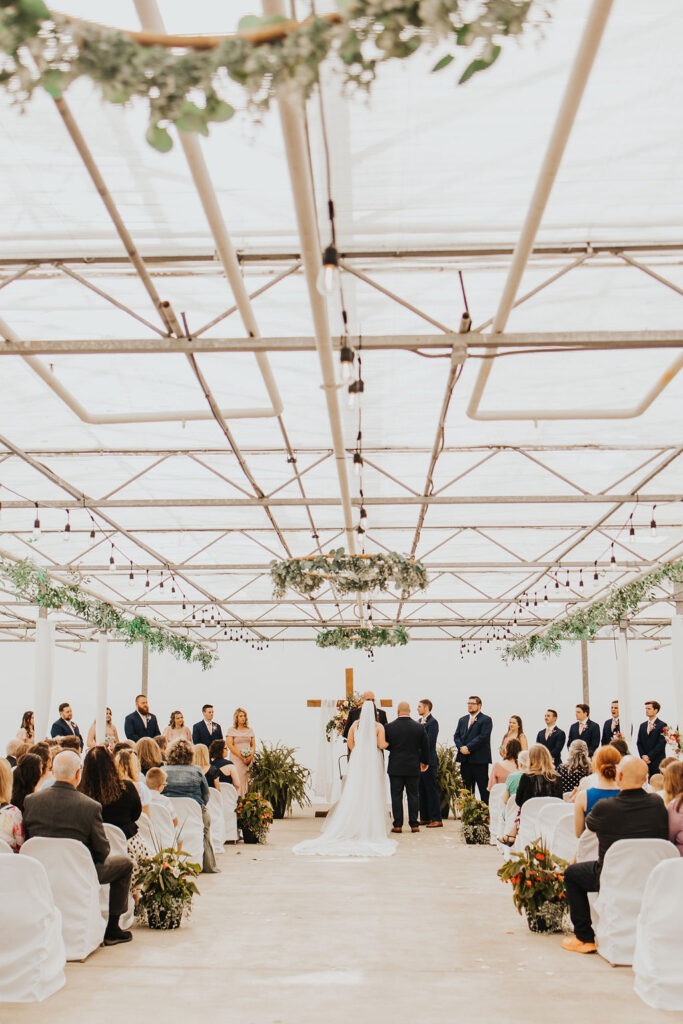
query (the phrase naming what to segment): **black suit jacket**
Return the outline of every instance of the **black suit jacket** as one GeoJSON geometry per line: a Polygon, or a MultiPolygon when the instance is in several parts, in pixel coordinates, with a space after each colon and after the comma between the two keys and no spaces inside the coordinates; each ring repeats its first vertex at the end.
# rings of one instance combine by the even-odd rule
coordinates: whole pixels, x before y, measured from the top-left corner
{"type": "Polygon", "coordinates": [[[589,755],[591,758],[600,745],[600,729],[598,724],[587,718],[585,728],[583,734],[579,734],[579,722],[577,721],[572,724],[570,728],[567,743],[568,748],[575,739],[581,739],[587,743],[589,755]]]}
{"type": "Polygon", "coordinates": [[[668,814],[666,805],[659,795],[646,793],[643,789],[621,791],[616,797],[598,801],[585,819],[586,828],[597,834],[599,846],[598,862],[601,867],[605,854],[612,844],[622,839],[654,838],[667,840],[669,836],[668,814]]]}
{"type": "Polygon", "coordinates": [[[101,805],[96,801],[75,790],[69,783],[56,781],[52,786],[25,797],[23,820],[26,839],[36,837],[73,839],[81,842],[88,848],[95,863],[103,863],[111,851],[103,826],[101,805]]]}
{"type": "Polygon", "coordinates": [[[439,730],[439,723],[430,713],[425,719],[422,724],[427,735],[429,746],[429,766],[438,766],[437,741],[439,730]]]}
{"type": "Polygon", "coordinates": [[[73,732],[65,720],[60,716],[53,724],[51,728],[51,738],[75,735],[79,738],[81,751],[83,748],[83,739],[77,724],[72,721],[70,724],[73,728],[73,732]]]}
{"type": "Polygon", "coordinates": [[[211,734],[203,718],[201,721],[193,725],[192,734],[192,741],[194,745],[203,744],[209,747],[212,742],[218,739],[224,739],[221,725],[212,721],[214,728],[211,734]]]}
{"type": "MultiPolygon", "coordinates": [[[[603,723],[601,742],[602,746],[610,744],[615,734],[612,730],[612,724],[613,720],[611,717],[603,723]]],[[[620,722],[617,717],[616,724],[616,733],[621,732],[620,722]]]]}
{"type": "MultiPolygon", "coordinates": [[[[346,724],[343,731],[343,737],[347,739],[352,724],[359,719],[362,708],[362,706],[350,711],[346,724]]],[[[386,727],[387,723],[387,717],[386,713],[383,709],[379,708],[377,710],[377,721],[386,727]]]]}
{"type": "Polygon", "coordinates": [[[566,735],[564,731],[555,726],[546,741],[546,730],[544,729],[537,734],[536,743],[544,746],[548,749],[553,760],[556,766],[559,766],[563,749],[566,741],[566,735]]]}
{"type": "Polygon", "coordinates": [[[150,714],[146,727],[139,712],[135,710],[125,718],[124,725],[124,731],[127,738],[135,742],[144,737],[154,738],[160,734],[156,715],[150,714]]]}
{"type": "Polygon", "coordinates": [[[385,727],[385,733],[389,748],[388,774],[403,777],[417,776],[421,774],[420,764],[429,764],[429,743],[424,726],[407,716],[399,716],[385,727]]]}
{"type": "Polygon", "coordinates": [[[650,760],[649,769],[650,776],[658,772],[660,762],[664,758],[666,750],[666,740],[663,734],[666,723],[657,717],[654,721],[652,732],[648,735],[647,730],[648,721],[643,722],[639,728],[637,740],[637,748],[640,756],[648,756],[650,760]]]}
{"type": "Polygon", "coordinates": [[[467,758],[469,764],[488,764],[492,763],[490,740],[492,729],[492,718],[479,712],[472,726],[469,727],[469,714],[460,718],[454,735],[454,742],[457,752],[456,762],[461,763],[467,758]],[[470,752],[469,756],[460,753],[460,747],[467,746],[470,752]]]}

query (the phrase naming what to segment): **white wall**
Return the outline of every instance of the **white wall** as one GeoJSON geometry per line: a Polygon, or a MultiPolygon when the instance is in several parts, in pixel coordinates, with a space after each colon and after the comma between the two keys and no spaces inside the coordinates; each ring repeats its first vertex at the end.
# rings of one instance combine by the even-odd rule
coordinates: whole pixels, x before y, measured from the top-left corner
{"type": "MultiPolygon", "coordinates": [[[[461,660],[457,644],[419,642],[402,649],[378,650],[372,663],[364,653],[317,649],[313,644],[275,643],[262,653],[237,643],[222,645],[218,666],[204,673],[199,666],[178,662],[170,656],[150,654],[149,686],[150,706],[164,728],[173,709],[182,710],[189,725],[199,719],[203,702],[214,702],[217,720],[226,728],[237,705],[244,706],[259,740],[281,741],[300,748],[299,760],[315,768],[321,711],[305,707],[307,698],[341,697],[344,693],[344,668],[354,667],[356,690],[373,688],[378,698],[407,699],[413,711],[420,697],[432,698],[442,740],[451,740],[457,719],[464,712],[467,695],[478,692],[494,721],[494,740],[502,736],[510,713],[521,714],[528,737],[543,727],[543,712],[548,705],[558,709],[560,725],[566,730],[574,719],[574,706],[581,698],[580,648],[567,646],[560,656],[506,666],[493,646],[461,660]]],[[[18,728],[23,711],[34,706],[34,644],[0,644],[0,751],[18,728]]],[[[96,644],[88,644],[81,654],[58,648],[55,655],[54,720],[59,702],[68,700],[84,735],[95,717],[96,644]]],[[[647,643],[635,642],[630,645],[633,721],[643,720],[643,702],[650,697],[661,701],[663,719],[674,722],[671,648],[647,652],[647,643]]],[[[141,646],[110,645],[110,704],[122,739],[124,715],[133,709],[134,697],[140,690],[141,646]]],[[[609,703],[616,695],[616,660],[612,642],[601,641],[588,645],[592,717],[601,723],[609,714],[609,703]]]]}

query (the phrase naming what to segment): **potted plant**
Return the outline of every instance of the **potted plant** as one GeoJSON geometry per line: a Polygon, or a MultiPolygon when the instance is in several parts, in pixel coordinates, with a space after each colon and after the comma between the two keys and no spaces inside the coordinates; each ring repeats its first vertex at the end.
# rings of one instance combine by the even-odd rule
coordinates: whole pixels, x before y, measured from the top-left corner
{"type": "Polygon", "coordinates": [[[567,862],[551,854],[539,839],[525,847],[524,852],[513,854],[498,871],[498,875],[504,882],[513,886],[513,902],[520,914],[525,913],[530,930],[540,932],[563,932],[567,906],[564,882],[564,872],[567,862]]]}
{"type": "Polygon", "coordinates": [[[306,791],[310,780],[310,771],[298,763],[293,756],[297,748],[291,748],[281,744],[269,746],[262,742],[260,749],[255,753],[250,770],[250,787],[258,792],[272,804],[274,817],[281,820],[290,810],[294,802],[303,807],[311,803],[306,791]]]}
{"type": "Polygon", "coordinates": [[[442,818],[447,819],[450,811],[456,814],[455,803],[463,785],[459,766],[456,761],[456,752],[453,746],[438,744],[437,749],[438,764],[437,769],[437,783],[440,793],[442,818]]]}
{"type": "Polygon", "coordinates": [[[236,812],[238,824],[242,831],[244,842],[248,844],[265,843],[268,831],[273,819],[273,809],[270,803],[257,791],[250,789],[246,796],[238,798],[236,812]]]}
{"type": "Polygon", "coordinates": [[[461,812],[461,819],[465,841],[468,844],[484,845],[490,843],[490,831],[489,827],[490,817],[488,805],[482,801],[475,798],[469,790],[462,790],[458,801],[461,812]]]}
{"type": "Polygon", "coordinates": [[[190,862],[190,854],[173,848],[160,849],[151,857],[140,859],[133,878],[133,885],[140,890],[139,907],[150,928],[157,929],[167,929],[178,928],[184,915],[191,913],[193,896],[199,892],[198,888],[194,880],[201,871],[201,865],[190,862]]]}

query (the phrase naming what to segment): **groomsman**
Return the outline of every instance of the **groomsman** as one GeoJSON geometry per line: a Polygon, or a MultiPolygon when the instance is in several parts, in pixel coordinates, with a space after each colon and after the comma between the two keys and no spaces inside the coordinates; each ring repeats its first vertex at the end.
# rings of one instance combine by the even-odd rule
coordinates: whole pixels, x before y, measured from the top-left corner
{"type": "Polygon", "coordinates": [[[619,717],[619,705],[618,700],[611,701],[611,718],[605,721],[603,726],[601,742],[603,746],[610,744],[617,734],[621,732],[619,717]]]}
{"type": "Polygon", "coordinates": [[[79,740],[80,749],[82,750],[83,746],[83,740],[78,725],[72,719],[73,715],[71,707],[68,702],[63,702],[58,706],[59,715],[58,719],[54,722],[51,728],[51,737],[57,737],[76,736],[79,740]]]}
{"type": "Polygon", "coordinates": [[[560,765],[562,751],[564,747],[566,739],[566,733],[557,727],[557,712],[553,709],[548,709],[545,714],[544,719],[546,724],[546,728],[538,733],[536,739],[536,743],[544,746],[548,749],[556,767],[560,765]]]}
{"type": "Polygon", "coordinates": [[[419,798],[420,824],[429,827],[443,827],[441,815],[441,801],[437,778],[438,757],[436,748],[439,729],[439,724],[432,714],[433,705],[430,699],[424,699],[418,703],[417,708],[421,723],[424,727],[429,745],[429,768],[419,776],[419,798]]]}
{"type": "Polygon", "coordinates": [[[665,756],[666,748],[666,739],[663,733],[667,723],[657,717],[661,707],[659,703],[653,700],[645,703],[646,721],[640,725],[637,740],[637,749],[642,760],[647,764],[649,777],[658,772],[660,763],[665,756]]]}
{"type": "Polygon", "coordinates": [[[160,734],[157,717],[149,712],[148,698],[144,695],[137,695],[136,700],[136,709],[124,719],[124,731],[127,739],[135,742],[144,737],[154,738],[160,734]]]}
{"type": "Polygon", "coordinates": [[[221,726],[213,721],[214,713],[213,705],[209,704],[205,704],[202,708],[202,719],[192,727],[192,741],[194,745],[203,744],[209,747],[214,740],[220,740],[224,738],[221,726]]]}
{"type": "Polygon", "coordinates": [[[597,723],[590,720],[590,708],[588,704],[581,703],[576,705],[576,722],[570,727],[567,747],[569,747],[574,740],[581,739],[587,743],[589,755],[591,758],[600,745],[600,729],[597,723]]]}
{"type": "Polygon", "coordinates": [[[459,719],[454,736],[454,742],[457,752],[456,760],[460,765],[463,782],[473,795],[477,786],[480,798],[485,804],[489,802],[488,782],[489,766],[492,760],[491,755],[490,738],[492,730],[492,718],[482,713],[482,702],[479,696],[471,696],[467,701],[468,714],[459,719]]]}

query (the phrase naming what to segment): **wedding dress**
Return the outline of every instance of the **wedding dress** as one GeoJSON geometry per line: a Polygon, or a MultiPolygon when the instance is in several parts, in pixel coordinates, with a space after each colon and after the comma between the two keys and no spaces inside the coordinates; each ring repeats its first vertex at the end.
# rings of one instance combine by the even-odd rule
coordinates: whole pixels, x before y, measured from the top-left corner
{"type": "Polygon", "coordinates": [[[377,746],[374,702],[366,701],[363,705],[341,797],[326,819],[319,837],[298,843],[292,850],[297,855],[349,856],[390,856],[396,852],[397,843],[387,836],[388,822],[384,758],[377,746]]]}

